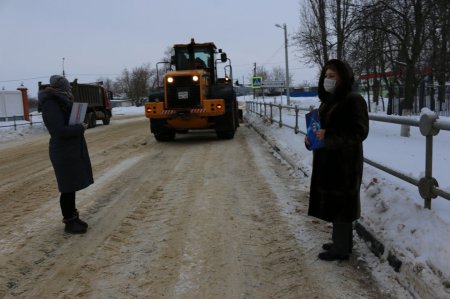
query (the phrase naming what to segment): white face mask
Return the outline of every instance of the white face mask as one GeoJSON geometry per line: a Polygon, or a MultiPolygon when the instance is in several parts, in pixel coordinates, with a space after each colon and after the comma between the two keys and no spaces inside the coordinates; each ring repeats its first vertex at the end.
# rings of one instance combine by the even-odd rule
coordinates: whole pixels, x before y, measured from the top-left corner
{"type": "Polygon", "coordinates": [[[324,81],[323,86],[326,92],[333,93],[335,91],[336,85],[336,81],[335,79],[331,79],[325,78],[324,81]]]}

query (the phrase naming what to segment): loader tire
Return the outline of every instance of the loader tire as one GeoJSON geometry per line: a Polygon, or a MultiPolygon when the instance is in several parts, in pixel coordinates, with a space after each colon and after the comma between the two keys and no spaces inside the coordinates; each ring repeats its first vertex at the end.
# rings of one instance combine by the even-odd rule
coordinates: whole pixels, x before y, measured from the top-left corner
{"type": "Polygon", "coordinates": [[[154,135],[155,139],[159,142],[164,142],[173,141],[175,138],[175,131],[172,131],[168,132],[164,132],[154,133],[154,135]]]}
{"type": "Polygon", "coordinates": [[[234,138],[235,130],[230,130],[228,131],[216,131],[216,134],[219,139],[232,139],[234,138]]]}

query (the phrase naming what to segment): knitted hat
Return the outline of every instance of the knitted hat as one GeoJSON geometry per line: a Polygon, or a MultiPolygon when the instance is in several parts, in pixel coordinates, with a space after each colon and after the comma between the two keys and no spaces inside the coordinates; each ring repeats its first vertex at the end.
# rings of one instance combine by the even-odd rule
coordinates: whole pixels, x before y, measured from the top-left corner
{"type": "Polygon", "coordinates": [[[62,91],[69,91],[70,89],[70,84],[68,80],[64,77],[60,75],[52,75],[50,78],[50,86],[56,89],[58,89],[62,91]]]}

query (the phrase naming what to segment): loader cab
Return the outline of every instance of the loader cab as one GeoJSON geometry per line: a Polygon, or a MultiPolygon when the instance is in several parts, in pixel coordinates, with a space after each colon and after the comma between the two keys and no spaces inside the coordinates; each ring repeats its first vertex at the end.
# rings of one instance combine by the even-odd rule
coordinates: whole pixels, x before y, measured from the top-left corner
{"type": "Polygon", "coordinates": [[[184,48],[180,48],[175,51],[176,53],[175,57],[176,59],[175,65],[177,70],[205,69],[207,70],[211,68],[212,59],[210,54],[209,49],[201,48],[196,48],[192,55],[189,54],[188,49],[184,48]]]}
{"type": "Polygon", "coordinates": [[[177,71],[184,70],[203,69],[208,72],[212,82],[216,81],[215,80],[215,64],[214,55],[216,50],[216,46],[212,43],[197,43],[192,39],[190,44],[180,44],[174,46],[174,55],[172,58],[172,64],[174,64],[177,71]]]}

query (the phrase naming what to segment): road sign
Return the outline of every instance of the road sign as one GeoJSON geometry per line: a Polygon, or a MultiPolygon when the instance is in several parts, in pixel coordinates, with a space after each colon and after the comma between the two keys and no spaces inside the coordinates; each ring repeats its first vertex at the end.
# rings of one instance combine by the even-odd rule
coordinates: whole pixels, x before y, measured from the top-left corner
{"type": "Polygon", "coordinates": [[[263,77],[261,76],[256,76],[252,77],[252,82],[251,86],[253,89],[257,89],[261,88],[263,80],[263,77]]]}
{"type": "Polygon", "coordinates": [[[284,88],[285,86],[285,81],[263,81],[261,87],[264,88],[284,88]]]}

